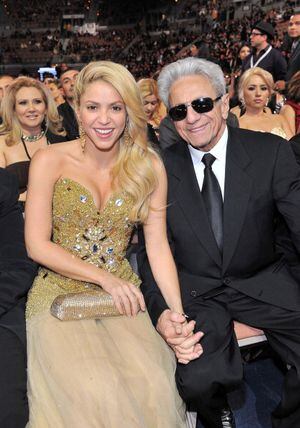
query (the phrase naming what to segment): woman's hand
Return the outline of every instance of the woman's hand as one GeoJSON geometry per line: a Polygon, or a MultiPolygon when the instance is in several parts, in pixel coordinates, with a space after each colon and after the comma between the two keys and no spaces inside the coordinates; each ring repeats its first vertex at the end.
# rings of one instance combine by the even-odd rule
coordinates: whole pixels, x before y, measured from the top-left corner
{"type": "Polygon", "coordinates": [[[144,298],[140,290],[134,285],[129,282],[115,276],[107,272],[106,273],[105,278],[101,281],[101,285],[103,289],[109,293],[113,298],[115,304],[119,312],[123,315],[132,316],[136,316],[140,310],[145,311],[146,309],[144,298]]]}

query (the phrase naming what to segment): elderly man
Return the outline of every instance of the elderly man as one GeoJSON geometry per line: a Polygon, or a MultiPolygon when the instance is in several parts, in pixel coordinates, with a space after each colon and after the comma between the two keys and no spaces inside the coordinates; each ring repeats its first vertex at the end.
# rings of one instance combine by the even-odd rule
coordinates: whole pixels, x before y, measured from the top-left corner
{"type": "Polygon", "coordinates": [[[160,97],[168,107],[168,112],[182,140],[165,150],[164,157],[168,178],[167,222],[170,240],[178,270],[184,309],[189,321],[185,324],[185,316],[170,312],[154,281],[142,243],[138,256],[139,267],[143,280],[143,289],[152,320],[160,334],[173,348],[178,359],[176,375],[177,385],[182,398],[196,407],[199,417],[206,428],[234,427],[234,421],[226,400],[226,392],[235,387],[242,379],[241,357],[233,328],[233,319],[264,330],[270,344],[286,363],[290,365],[283,391],[283,399],[272,415],[273,427],[288,428],[300,426],[300,288],[290,271],[284,258],[275,252],[274,224],[278,210],[287,222],[296,248],[300,252],[300,171],[289,144],[279,137],[267,133],[255,132],[226,126],[228,104],[223,73],[216,64],[196,58],[187,58],[165,66],[158,79],[160,97]]]}
{"type": "Polygon", "coordinates": [[[300,13],[291,16],[288,27],[288,33],[292,41],[290,56],[289,60],[286,81],[290,80],[295,73],[300,70],[300,13]]]}

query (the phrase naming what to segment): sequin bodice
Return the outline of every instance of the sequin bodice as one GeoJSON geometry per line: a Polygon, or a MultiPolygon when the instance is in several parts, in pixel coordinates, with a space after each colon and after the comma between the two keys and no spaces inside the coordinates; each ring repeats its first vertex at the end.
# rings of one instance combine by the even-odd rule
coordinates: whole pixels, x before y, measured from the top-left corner
{"type": "MultiPolygon", "coordinates": [[[[88,263],[91,263],[137,285],[141,284],[140,280],[133,271],[125,256],[134,225],[129,219],[129,214],[132,207],[132,200],[130,196],[124,193],[114,193],[109,199],[104,208],[100,212],[96,207],[91,193],[79,183],[69,178],[62,178],[57,181],[54,189],[53,202],[53,232],[52,241],[88,263]]],[[[27,306],[27,318],[49,307],[56,296],[64,293],[81,291],[89,287],[96,287],[91,284],[64,277],[45,268],[40,268],[29,295],[27,306]]]]}

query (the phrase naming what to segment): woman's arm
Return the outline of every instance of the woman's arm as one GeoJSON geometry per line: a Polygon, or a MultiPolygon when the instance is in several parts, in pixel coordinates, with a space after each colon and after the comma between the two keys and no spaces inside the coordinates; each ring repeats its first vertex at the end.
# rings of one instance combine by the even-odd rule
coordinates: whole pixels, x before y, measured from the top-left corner
{"type": "Polygon", "coordinates": [[[64,276],[82,281],[90,282],[100,286],[113,296],[114,301],[119,311],[128,315],[135,315],[141,307],[144,310],[145,306],[141,292],[132,284],[116,277],[108,272],[82,260],[55,243],[51,241],[52,229],[52,201],[54,186],[56,182],[60,177],[63,170],[63,163],[66,162],[66,155],[60,153],[54,146],[48,148],[39,150],[35,155],[31,163],[27,196],[25,222],[25,238],[27,250],[30,257],[37,262],[64,276]]]}
{"type": "Polygon", "coordinates": [[[166,302],[171,310],[179,313],[183,313],[183,309],[181,300],[179,282],[176,267],[170,248],[167,237],[166,226],[166,211],[167,189],[167,179],[165,170],[161,161],[155,159],[153,163],[155,170],[158,184],[157,187],[151,196],[150,207],[148,218],[143,227],[145,239],[146,249],[149,261],[154,278],[163,295],[166,302]]]}
{"type": "Polygon", "coordinates": [[[280,119],[281,125],[286,135],[286,139],[289,140],[295,135],[292,131],[290,122],[287,120],[285,116],[281,115],[282,116],[278,115],[276,116],[280,119]]]}
{"type": "Polygon", "coordinates": [[[293,108],[289,105],[284,105],[281,109],[279,115],[279,116],[283,116],[285,118],[289,125],[292,133],[293,133],[294,136],[296,131],[295,128],[295,112],[293,108]]]}

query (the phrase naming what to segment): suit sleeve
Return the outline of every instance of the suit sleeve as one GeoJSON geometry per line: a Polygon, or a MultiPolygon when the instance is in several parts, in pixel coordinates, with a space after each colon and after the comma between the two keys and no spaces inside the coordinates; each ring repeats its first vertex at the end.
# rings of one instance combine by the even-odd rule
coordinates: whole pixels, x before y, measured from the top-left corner
{"type": "Polygon", "coordinates": [[[281,53],[280,51],[276,50],[275,61],[274,76],[274,80],[275,82],[279,80],[286,80],[287,70],[287,64],[285,59],[281,53]]]}
{"type": "Polygon", "coordinates": [[[17,204],[18,194],[18,190],[16,178],[5,171],[1,170],[0,179],[0,318],[17,304],[20,299],[26,296],[36,273],[36,264],[29,259],[26,252],[24,241],[24,224],[22,214],[17,204]]]}
{"type": "Polygon", "coordinates": [[[141,226],[138,232],[138,243],[139,241],[137,256],[138,267],[140,276],[142,280],[142,284],[141,289],[144,295],[148,311],[151,318],[153,324],[156,326],[158,318],[164,310],[169,309],[156,283],[151,270],[146,251],[145,244],[144,236],[143,231],[141,226]]]}
{"type": "Polygon", "coordinates": [[[273,182],[273,193],[276,204],[279,211],[283,216],[290,231],[292,240],[299,254],[300,252],[300,168],[296,160],[295,156],[289,143],[284,140],[282,140],[279,145],[274,169],[273,182]]]}

